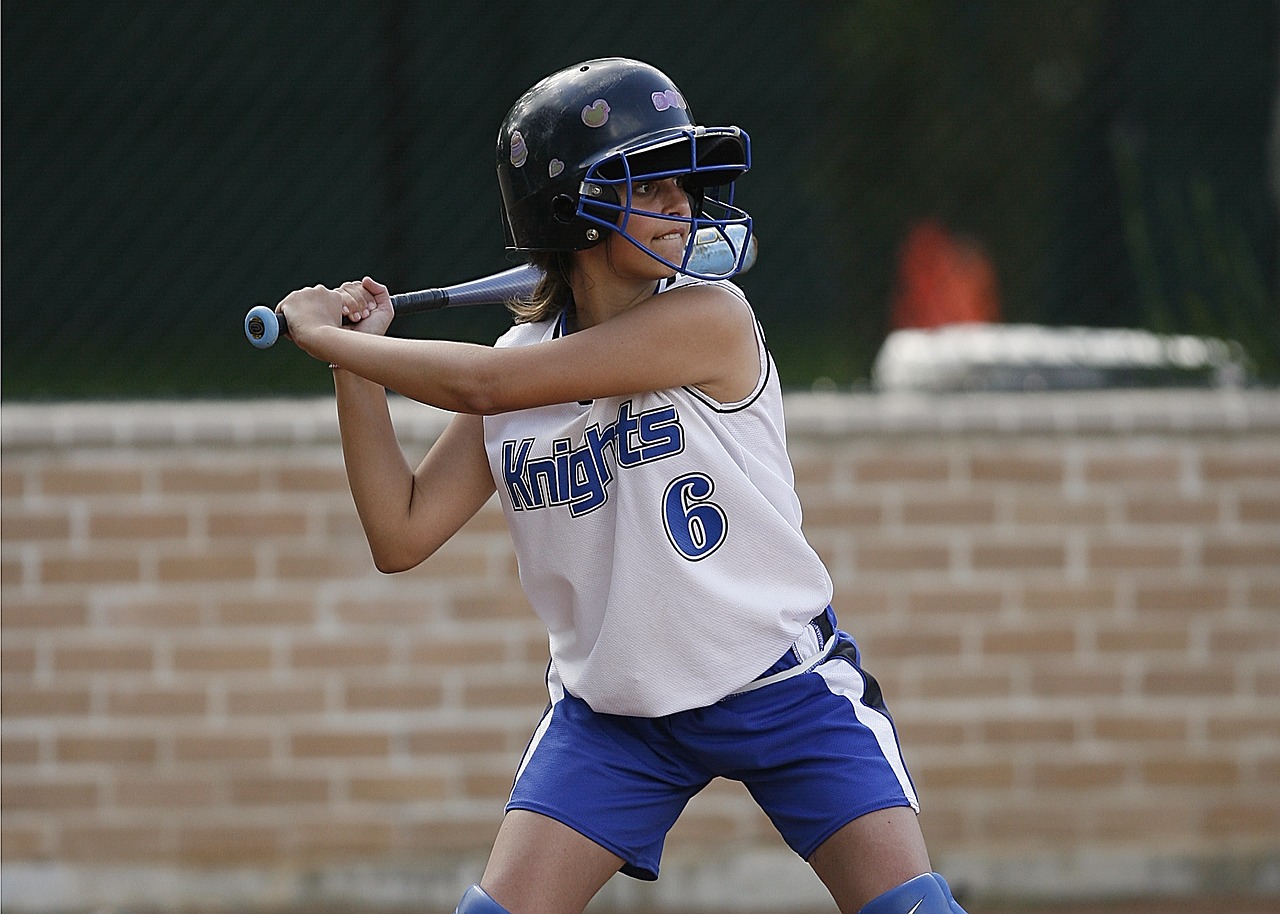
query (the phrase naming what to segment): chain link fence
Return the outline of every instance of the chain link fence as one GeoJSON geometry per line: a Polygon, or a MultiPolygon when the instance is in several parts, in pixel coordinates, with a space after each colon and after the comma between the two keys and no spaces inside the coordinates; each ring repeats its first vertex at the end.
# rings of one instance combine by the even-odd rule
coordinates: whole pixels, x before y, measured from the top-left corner
{"type": "MultiPolygon", "coordinates": [[[[1280,376],[1274,125],[1277,14],[1273,3],[965,0],[899,0],[694,3],[636,13],[630,6],[566,0],[553,6],[512,2],[130,3],[14,1],[3,8],[3,394],[5,398],[246,396],[324,392],[329,373],[286,345],[264,354],[247,346],[241,330],[245,309],[301,286],[375,275],[400,291],[472,278],[506,267],[492,159],[496,128],[510,103],[538,78],[577,60],[614,54],[645,59],[673,76],[701,122],[739,124],[753,135],[755,170],[740,183],[738,200],[757,218],[762,257],[745,279],[788,385],[861,384],[904,302],[906,241],[924,224],[958,240],[990,266],[989,305],[1000,321],[1137,327],[1239,338],[1264,379],[1280,376]]],[[[492,341],[508,322],[501,308],[407,317],[396,332],[492,341]]]]}

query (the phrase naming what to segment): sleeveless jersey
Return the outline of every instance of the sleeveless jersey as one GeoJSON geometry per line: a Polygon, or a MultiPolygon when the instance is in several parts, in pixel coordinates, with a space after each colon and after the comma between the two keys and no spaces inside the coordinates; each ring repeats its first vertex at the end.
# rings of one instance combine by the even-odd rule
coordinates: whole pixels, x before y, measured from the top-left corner
{"type": "MultiPolygon", "coordinates": [[[[516,551],[521,582],[532,607],[548,627],[553,676],[597,712],[652,718],[711,704],[740,689],[775,662],[830,600],[833,586],[824,565],[801,533],[801,512],[786,446],[781,391],[772,359],[757,324],[760,376],[753,393],[737,403],[720,403],[691,387],[515,411],[484,417],[486,449],[516,551]]],[[[561,335],[564,315],[556,319],[516,325],[496,342],[499,348],[535,344],[561,335]]],[[[665,284],[664,291],[698,282],[682,277],[665,284]]],[[[746,301],[732,282],[719,284],[746,301]]]]}

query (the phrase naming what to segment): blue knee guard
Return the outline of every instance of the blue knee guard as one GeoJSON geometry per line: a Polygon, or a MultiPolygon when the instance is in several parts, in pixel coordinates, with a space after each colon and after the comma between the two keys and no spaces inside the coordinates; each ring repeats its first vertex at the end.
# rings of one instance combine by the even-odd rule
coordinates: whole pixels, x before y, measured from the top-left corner
{"type": "Polygon", "coordinates": [[[945,880],[939,874],[927,873],[913,878],[882,894],[863,907],[858,914],[966,914],[955,900],[945,880]]]}
{"type": "Polygon", "coordinates": [[[454,914],[511,914],[507,910],[496,902],[477,885],[472,885],[465,892],[455,910],[454,914]]]}

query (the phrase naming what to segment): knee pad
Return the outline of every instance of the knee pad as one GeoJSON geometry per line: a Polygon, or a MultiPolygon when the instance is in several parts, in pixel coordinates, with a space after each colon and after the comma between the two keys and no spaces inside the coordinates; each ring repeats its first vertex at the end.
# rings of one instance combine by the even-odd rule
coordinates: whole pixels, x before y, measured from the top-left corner
{"type": "Polygon", "coordinates": [[[454,914],[511,914],[506,909],[495,901],[477,885],[472,884],[465,892],[455,910],[454,914]]]}
{"type": "Polygon", "coordinates": [[[863,907],[858,914],[966,914],[955,900],[945,880],[939,874],[927,873],[913,878],[882,894],[863,907]]]}

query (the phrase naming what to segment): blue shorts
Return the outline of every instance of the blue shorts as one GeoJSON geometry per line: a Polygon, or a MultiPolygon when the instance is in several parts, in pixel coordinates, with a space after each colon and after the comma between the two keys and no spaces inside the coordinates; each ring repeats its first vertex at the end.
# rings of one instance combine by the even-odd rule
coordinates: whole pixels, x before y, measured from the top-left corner
{"type": "Polygon", "coordinates": [[[859,815],[894,806],[918,807],[915,791],[901,756],[896,733],[875,680],[861,669],[854,639],[837,629],[830,608],[813,622],[827,637],[807,651],[796,645],[746,690],[711,705],[654,719],[600,714],[553,682],[552,700],[522,760],[507,809],[529,810],[557,819],[623,859],[622,873],[642,879],[656,880],[664,839],[689,800],[716,776],[742,781],[792,849],[806,860],[827,838],[859,815]]]}

